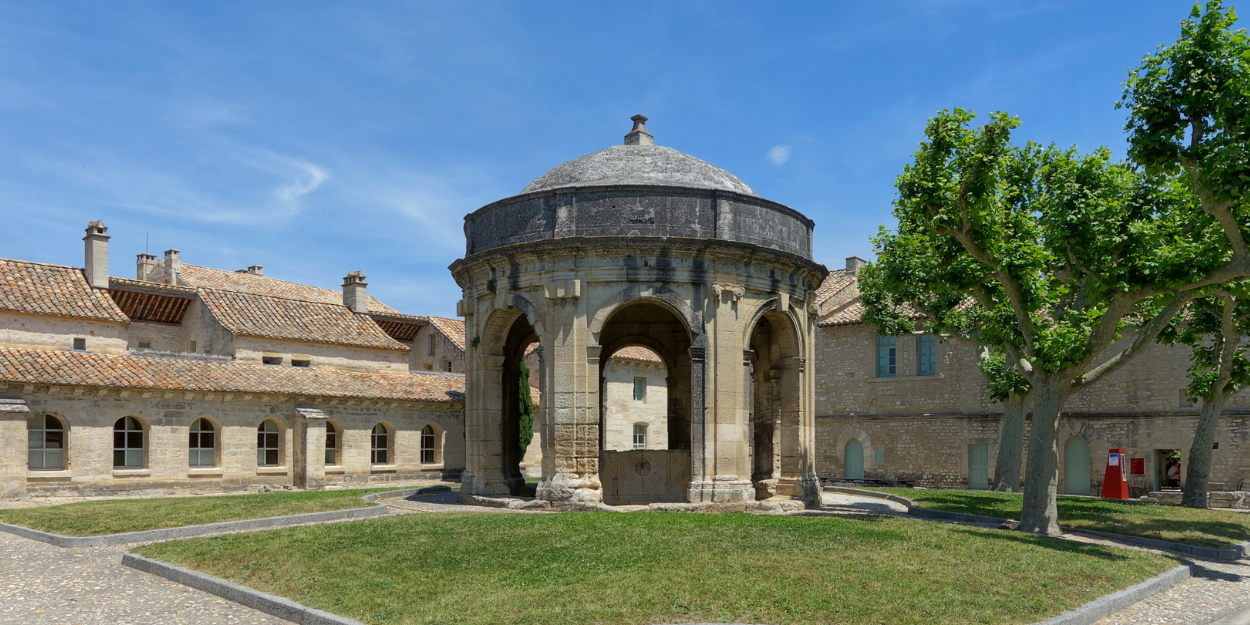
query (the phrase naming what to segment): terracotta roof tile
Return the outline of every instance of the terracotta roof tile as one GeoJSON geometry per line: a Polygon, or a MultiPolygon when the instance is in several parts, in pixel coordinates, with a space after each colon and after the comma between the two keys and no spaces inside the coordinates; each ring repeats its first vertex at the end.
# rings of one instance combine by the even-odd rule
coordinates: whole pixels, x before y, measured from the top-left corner
{"type": "MultiPolygon", "coordinates": [[[[343,295],[341,290],[330,289],[300,284],[263,276],[205,267],[183,263],[180,267],[180,276],[188,286],[207,288],[328,304],[343,305],[343,295]]],[[[368,309],[370,313],[398,315],[398,312],[371,296],[368,296],[368,309]]],[[[163,261],[159,261],[157,265],[163,265],[163,261]]]]}
{"type": "Polygon", "coordinates": [[[0,309],[22,313],[127,323],[128,319],[112,299],[102,290],[91,289],[82,271],[78,268],[16,260],[0,259],[0,309]]]}
{"type": "Polygon", "coordinates": [[[233,291],[200,288],[200,297],[214,317],[228,330],[236,335],[406,351],[410,349],[388,335],[367,315],[356,315],[340,304],[321,303],[233,291]]]}
{"type": "MultiPolygon", "coordinates": [[[[832,309],[818,322],[818,327],[826,327],[852,325],[863,323],[862,317],[865,312],[865,308],[860,297],[856,295],[853,299],[832,309]]],[[[904,305],[904,310],[912,320],[925,319],[926,315],[920,312],[912,310],[910,306],[904,305]]]]}
{"type": "Polygon", "coordinates": [[[455,344],[461,351],[465,351],[465,325],[463,320],[431,316],[428,318],[431,325],[455,344]]]}
{"type": "Polygon", "coordinates": [[[662,363],[662,359],[652,351],[644,347],[634,346],[629,346],[616,351],[612,356],[612,360],[621,359],[658,363],[662,363]]]}
{"type": "Polygon", "coordinates": [[[840,304],[848,300],[858,292],[857,277],[844,269],[830,271],[816,291],[814,302],[818,307],[828,302],[834,305],[840,304]]]}
{"type": "Polygon", "coordinates": [[[185,391],[282,394],[417,401],[463,402],[464,375],[429,372],[418,372],[407,374],[367,373],[315,368],[310,369],[238,363],[107,355],[94,353],[0,348],[0,380],[27,384],[74,385],[113,388],[134,388],[185,391]]]}

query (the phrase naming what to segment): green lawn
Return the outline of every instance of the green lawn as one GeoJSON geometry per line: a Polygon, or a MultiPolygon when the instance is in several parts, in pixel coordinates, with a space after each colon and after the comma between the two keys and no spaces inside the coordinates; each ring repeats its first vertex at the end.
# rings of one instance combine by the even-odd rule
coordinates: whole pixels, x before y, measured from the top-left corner
{"type": "MultiPolygon", "coordinates": [[[[340,490],[336,491],[288,492],[221,496],[174,497],[151,499],[111,500],[75,503],[31,508],[0,510],[0,522],[18,525],[42,531],[71,536],[89,536],[231,521],[363,507],[373,505],[360,499],[369,490],[340,490]]],[[[372,492],[382,492],[384,488],[372,488],[372,492]]]]}
{"type": "MultiPolygon", "coordinates": [[[[1250,514],[1211,509],[1197,509],[1135,501],[1118,501],[1060,496],[1058,502],[1060,523],[1065,526],[1169,541],[1204,547],[1224,548],[1250,540],[1250,514]]],[[[919,507],[1003,518],[1018,519],[1022,506],[1022,496],[1018,494],[961,490],[935,490],[896,488],[873,489],[912,499],[919,507]]]]}
{"type": "Polygon", "coordinates": [[[1178,560],[1157,555],[1012,532],[878,516],[834,517],[635,513],[502,514],[452,513],[413,515],[167,542],[136,548],[136,553],[215,575],[317,608],[377,625],[453,623],[484,624],[636,624],[686,622],[807,623],[1034,623],[1177,566],[1178,560]]]}

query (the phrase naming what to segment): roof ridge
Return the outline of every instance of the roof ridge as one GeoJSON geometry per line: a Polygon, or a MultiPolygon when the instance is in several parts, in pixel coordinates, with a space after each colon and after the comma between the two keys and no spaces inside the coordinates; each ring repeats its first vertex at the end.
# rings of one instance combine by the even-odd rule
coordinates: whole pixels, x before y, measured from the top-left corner
{"type": "Polygon", "coordinates": [[[85,268],[66,265],[62,265],[53,263],[47,263],[36,261],[0,257],[0,262],[11,262],[61,268],[81,271],[85,268]]]}
{"type": "MultiPolygon", "coordinates": [[[[245,271],[229,270],[216,268],[188,263],[180,263],[184,267],[188,266],[219,272],[236,276],[246,276],[250,278],[265,280],[270,280],[307,288],[313,288],[331,292],[340,292],[335,289],[308,284],[300,283],[274,277],[252,274],[245,271]]],[[[202,287],[206,289],[212,287],[202,287]]]]}
{"type": "MultiPolygon", "coordinates": [[[[345,304],[290,297],[286,297],[264,293],[257,293],[233,289],[204,286],[195,286],[182,288],[202,289],[208,291],[235,294],[273,299],[329,306],[334,306],[346,308],[345,304]]],[[[359,314],[369,315],[375,313],[352,313],[359,314]]]]}

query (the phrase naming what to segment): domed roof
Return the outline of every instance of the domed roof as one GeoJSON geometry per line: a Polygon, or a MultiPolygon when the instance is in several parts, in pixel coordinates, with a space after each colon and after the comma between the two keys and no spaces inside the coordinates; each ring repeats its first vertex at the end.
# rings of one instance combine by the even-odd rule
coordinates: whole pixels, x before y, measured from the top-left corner
{"type": "Polygon", "coordinates": [[[634,129],[625,137],[626,144],[613,146],[569,161],[550,170],[529,184],[521,193],[527,193],[558,188],[597,185],[660,185],[724,190],[750,196],[759,197],[750,187],[724,169],[670,148],[652,145],[653,139],[643,124],[647,118],[638,114],[633,119],[635,123],[634,129]]]}

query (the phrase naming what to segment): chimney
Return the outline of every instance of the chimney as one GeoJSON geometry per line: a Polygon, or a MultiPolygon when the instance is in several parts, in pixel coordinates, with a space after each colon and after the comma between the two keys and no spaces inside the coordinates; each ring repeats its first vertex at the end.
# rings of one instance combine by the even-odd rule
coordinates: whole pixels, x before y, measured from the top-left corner
{"type": "Polygon", "coordinates": [[[355,313],[368,313],[365,276],[359,271],[352,271],[344,278],[343,289],[343,301],[345,306],[355,313]]]}
{"type": "Polygon", "coordinates": [[[859,272],[867,263],[867,261],[856,256],[846,257],[846,272],[852,276],[857,276],[859,272]]]}
{"type": "Polygon", "coordinates": [[[264,276],[263,266],[257,265],[252,265],[247,268],[247,273],[258,276],[264,276]]]}
{"type": "Polygon", "coordinates": [[[108,241],[111,237],[106,234],[107,229],[100,220],[90,221],[86,231],[86,235],[83,239],[85,243],[85,265],[84,272],[89,285],[96,289],[108,289],[108,241]]]}
{"type": "Polygon", "coordinates": [[[171,285],[178,285],[178,276],[180,272],[180,251],[175,249],[171,249],[164,252],[164,261],[165,283],[171,285]]]}
{"type": "Polygon", "coordinates": [[[634,123],[633,129],[625,135],[624,142],[625,145],[635,145],[654,146],[654,137],[649,133],[645,127],[645,122],[649,119],[644,115],[638,114],[630,118],[634,123]]]}
{"type": "Polygon", "coordinates": [[[137,279],[146,281],[156,266],[157,258],[155,255],[145,253],[137,255],[136,263],[137,271],[137,279]]]}

